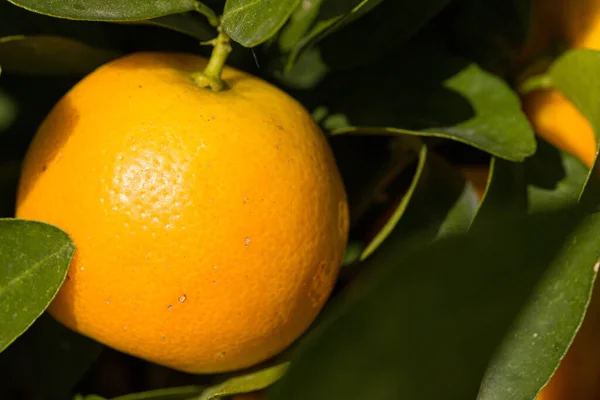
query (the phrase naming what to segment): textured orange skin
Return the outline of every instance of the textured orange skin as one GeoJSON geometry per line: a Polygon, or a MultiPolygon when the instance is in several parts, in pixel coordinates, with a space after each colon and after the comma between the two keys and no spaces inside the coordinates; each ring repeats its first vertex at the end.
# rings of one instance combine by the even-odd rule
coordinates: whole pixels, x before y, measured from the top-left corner
{"type": "MultiPolygon", "coordinates": [[[[550,50],[557,41],[566,49],[584,48],[596,50],[600,50],[600,0],[534,0],[530,34],[521,54],[521,64],[535,58],[550,50]]],[[[593,164],[596,152],[596,142],[594,133],[588,121],[572,103],[559,92],[555,90],[540,90],[523,97],[523,108],[537,133],[550,143],[569,152],[577,157],[589,167],[593,164]]]]}
{"type": "Polygon", "coordinates": [[[61,323],[110,347],[174,369],[195,373],[212,373],[239,369],[259,363],[284,349],[309,326],[330,294],[340,266],[348,235],[348,208],[345,191],[333,155],[320,129],[302,106],[286,94],[262,80],[232,68],[224,68],[223,77],[231,89],[217,93],[195,85],[189,75],[205,66],[206,59],[186,54],[136,53],[106,64],[85,78],[61,99],[41,125],[26,156],[17,201],[17,217],[45,221],[64,229],[72,238],[77,248],[66,282],[48,310],[61,323]]]}
{"type": "MultiPolygon", "coordinates": [[[[561,41],[564,48],[583,48],[600,50],[600,0],[534,0],[533,18],[529,40],[524,49],[522,55],[524,60],[534,58],[551,47],[554,41],[561,41]]],[[[585,319],[568,352],[550,381],[538,396],[536,400],[593,400],[600,399],[600,300],[598,280],[585,319]]],[[[531,93],[524,98],[524,108],[538,134],[556,146],[575,155],[589,167],[593,164],[596,152],[596,141],[590,124],[574,105],[560,93],[554,90],[543,90],[531,93]]]]}

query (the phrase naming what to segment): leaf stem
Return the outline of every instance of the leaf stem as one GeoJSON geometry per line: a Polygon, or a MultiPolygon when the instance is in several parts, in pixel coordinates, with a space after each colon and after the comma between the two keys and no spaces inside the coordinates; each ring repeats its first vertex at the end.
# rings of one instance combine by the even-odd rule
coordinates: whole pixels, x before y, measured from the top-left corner
{"type": "Polygon", "coordinates": [[[541,74],[530,77],[526,80],[518,87],[518,91],[521,95],[525,95],[537,90],[548,89],[553,87],[553,83],[551,77],[546,74],[541,74]]]}
{"type": "Polygon", "coordinates": [[[203,3],[199,1],[195,1],[195,6],[194,4],[195,11],[205,16],[207,19],[210,25],[216,28],[220,25],[220,20],[216,13],[209,7],[203,3]]]}
{"type": "Polygon", "coordinates": [[[192,74],[192,77],[198,86],[209,87],[214,91],[220,91],[227,88],[227,84],[222,80],[221,75],[228,56],[232,49],[230,43],[230,38],[224,33],[222,28],[219,25],[218,29],[218,36],[210,42],[214,47],[207,65],[202,72],[196,72],[192,74]]]}

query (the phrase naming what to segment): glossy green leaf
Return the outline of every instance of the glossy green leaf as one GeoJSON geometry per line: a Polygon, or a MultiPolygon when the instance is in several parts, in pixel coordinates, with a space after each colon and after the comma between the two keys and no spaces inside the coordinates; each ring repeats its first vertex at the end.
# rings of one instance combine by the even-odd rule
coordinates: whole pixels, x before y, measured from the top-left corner
{"type": "MultiPolygon", "coordinates": [[[[484,378],[478,400],[509,400],[534,399],[551,377],[570,345],[582,322],[591,296],[600,257],[600,239],[597,234],[600,224],[600,214],[594,214],[587,218],[570,236],[568,242],[564,244],[564,250],[553,261],[551,266],[541,278],[531,298],[525,305],[494,356],[484,378]]],[[[549,233],[539,232],[543,239],[549,233]]]]}
{"type": "MultiPolygon", "coordinates": [[[[516,318],[538,295],[537,285],[577,266],[583,280],[579,288],[587,291],[600,250],[596,239],[574,242],[598,227],[598,216],[593,216],[586,220],[580,210],[564,210],[517,219],[504,216],[464,235],[446,237],[426,246],[415,247],[408,252],[394,240],[384,242],[363,268],[365,274],[347,294],[346,301],[339,301],[321,325],[304,338],[296,351],[288,372],[269,392],[272,400],[319,399],[435,399],[460,400],[476,398],[487,365],[516,318]]],[[[582,291],[570,290],[554,300],[564,305],[573,304],[579,312],[582,291]]],[[[553,326],[560,324],[564,315],[556,315],[553,326]]],[[[540,363],[545,361],[545,354],[539,354],[540,363]]]]}
{"type": "Polygon", "coordinates": [[[0,38],[0,63],[5,71],[16,74],[55,75],[84,75],[92,71],[99,66],[113,59],[119,57],[119,53],[112,51],[95,48],[76,40],[64,37],[56,36],[36,35],[26,36],[20,35],[0,38]]]}
{"type": "Polygon", "coordinates": [[[68,236],[62,231],[51,225],[30,221],[8,219],[0,221],[0,305],[0,351],[2,351],[31,326],[34,321],[40,316],[57,293],[65,278],[71,258],[75,250],[74,245],[68,236]]]}
{"type": "Polygon", "coordinates": [[[535,152],[536,146],[534,133],[526,117],[521,110],[520,102],[516,94],[500,79],[484,71],[477,66],[456,58],[418,51],[414,54],[407,53],[400,64],[390,64],[386,70],[365,73],[364,79],[357,82],[330,107],[337,120],[335,126],[329,125],[333,135],[348,133],[379,130],[383,134],[406,134],[447,138],[473,146],[501,158],[513,161],[521,161],[535,152]]]}
{"type": "Polygon", "coordinates": [[[54,17],[79,20],[108,21],[134,21],[154,18],[194,10],[196,5],[194,0],[160,0],[156,1],[136,0],[121,1],[117,0],[73,0],[69,1],[57,0],[8,0],[12,3],[30,11],[54,17]]]}
{"type": "Polygon", "coordinates": [[[226,33],[235,41],[246,47],[253,47],[269,39],[277,33],[287,20],[300,2],[300,0],[226,0],[222,18],[222,26],[226,33]]]}
{"type": "Polygon", "coordinates": [[[28,330],[0,355],[0,398],[10,398],[8,394],[14,388],[28,387],[30,398],[59,399],[67,399],[72,397],[74,387],[97,359],[104,346],[97,342],[73,331],[56,322],[48,313],[44,313],[28,330]],[[36,381],[36,385],[31,385],[32,381],[36,381]]]}
{"type": "MultiPolygon", "coordinates": [[[[588,238],[590,228],[581,229],[573,240],[573,244],[561,265],[539,282],[536,294],[524,308],[499,349],[487,371],[479,397],[480,400],[504,400],[534,398],[553,373],[565,353],[581,322],[591,290],[594,276],[591,271],[595,262],[595,249],[600,248],[600,240],[596,243],[593,234],[588,238]]],[[[528,212],[556,210],[576,203],[587,174],[587,168],[573,156],[560,151],[539,138],[538,151],[523,163],[515,163],[497,159],[492,159],[490,184],[473,225],[478,228],[483,227],[491,220],[501,215],[524,215],[528,212]]]]}
{"type": "MultiPolygon", "coordinates": [[[[382,0],[344,0],[340,1],[332,0],[323,0],[320,5],[318,17],[314,15],[314,11],[305,14],[303,18],[316,19],[312,27],[301,40],[294,38],[290,38],[290,32],[283,39],[283,48],[292,47],[292,39],[296,42],[292,49],[288,59],[287,68],[291,68],[296,62],[303,51],[313,46],[328,35],[345,25],[354,21],[370,11],[382,2],[382,0]]],[[[298,26],[290,28],[299,30],[298,26]]],[[[298,37],[298,32],[294,34],[298,37]]]]}
{"type": "Polygon", "coordinates": [[[255,391],[263,389],[271,385],[280,379],[286,372],[289,366],[289,362],[286,362],[247,374],[231,378],[220,384],[211,388],[206,389],[197,400],[217,400],[224,396],[255,391]]]}

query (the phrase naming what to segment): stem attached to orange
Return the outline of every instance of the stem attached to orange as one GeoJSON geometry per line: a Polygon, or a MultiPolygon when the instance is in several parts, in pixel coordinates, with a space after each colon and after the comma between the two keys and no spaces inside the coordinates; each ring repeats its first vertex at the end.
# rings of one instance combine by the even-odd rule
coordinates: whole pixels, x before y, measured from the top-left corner
{"type": "Polygon", "coordinates": [[[203,71],[193,73],[192,76],[196,84],[202,87],[208,87],[215,91],[220,91],[227,88],[227,83],[221,79],[221,74],[226,62],[228,56],[232,49],[230,43],[230,38],[223,31],[222,27],[218,27],[218,36],[210,42],[214,47],[207,65],[203,71]]]}

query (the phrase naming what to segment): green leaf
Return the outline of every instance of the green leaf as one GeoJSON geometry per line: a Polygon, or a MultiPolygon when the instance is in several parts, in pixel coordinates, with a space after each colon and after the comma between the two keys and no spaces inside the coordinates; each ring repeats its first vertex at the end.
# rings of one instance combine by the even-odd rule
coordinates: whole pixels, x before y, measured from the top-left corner
{"type": "MultiPolygon", "coordinates": [[[[425,29],[428,23],[446,7],[453,0],[423,0],[416,2],[412,0],[396,0],[392,1],[384,1],[374,9],[354,23],[334,32],[319,43],[326,63],[334,70],[340,69],[344,70],[364,66],[378,62],[385,62],[382,58],[388,54],[392,54],[420,31],[425,29]]],[[[447,39],[442,38],[440,42],[447,39]]]]}
{"type": "Polygon", "coordinates": [[[489,219],[493,219],[502,214],[513,215],[525,215],[528,209],[527,202],[527,188],[524,173],[524,168],[523,163],[516,163],[496,158],[492,158],[490,165],[490,179],[486,191],[478,209],[475,217],[472,222],[472,227],[487,224],[489,219]]]}
{"type": "Polygon", "coordinates": [[[390,234],[396,226],[404,213],[412,198],[414,193],[420,182],[423,171],[426,165],[427,157],[427,147],[422,144],[419,153],[418,165],[408,189],[401,198],[392,214],[377,234],[366,246],[360,256],[360,261],[364,260],[373,253],[390,234]]]}
{"type": "Polygon", "coordinates": [[[576,157],[565,151],[556,148],[538,137],[538,149],[535,155],[525,160],[525,178],[527,183],[528,205],[529,211],[541,211],[569,206],[577,202],[585,183],[589,169],[576,157]]]}
{"type": "Polygon", "coordinates": [[[263,369],[259,371],[231,378],[220,384],[211,388],[206,389],[197,400],[217,400],[223,396],[251,392],[263,389],[271,385],[282,377],[286,372],[289,366],[289,362],[285,362],[280,364],[263,369]]]}
{"type": "MultiPolygon", "coordinates": [[[[511,400],[534,399],[542,388],[549,380],[567,351],[583,320],[591,296],[600,256],[600,239],[597,234],[600,224],[600,213],[587,218],[570,236],[561,253],[554,259],[551,266],[538,282],[537,286],[531,298],[525,305],[494,356],[484,378],[478,400],[511,400]]],[[[542,238],[549,234],[540,232],[542,238]]]]}
{"type": "Polygon", "coordinates": [[[322,3],[328,0],[314,0],[312,1],[302,2],[292,14],[288,21],[279,34],[278,42],[280,51],[285,53],[293,49],[308,31],[314,22],[319,12],[322,3]]]}
{"type": "Polygon", "coordinates": [[[430,152],[419,182],[405,211],[394,232],[390,234],[395,242],[403,237],[407,242],[413,235],[418,234],[420,241],[427,241],[438,239],[448,235],[466,232],[477,209],[479,200],[473,186],[468,183],[458,169],[449,164],[445,159],[434,153],[430,152]]]}
{"type": "MultiPolygon", "coordinates": [[[[109,400],[183,400],[198,399],[202,392],[202,388],[198,386],[185,386],[179,387],[167,388],[143,392],[129,394],[112,398],[109,400]]],[[[96,398],[87,396],[84,400],[96,400],[96,398]]]]}
{"type": "Polygon", "coordinates": [[[44,313],[28,330],[0,355],[0,396],[13,388],[18,389],[29,388],[30,398],[61,399],[71,398],[74,387],[97,359],[103,347],[97,342],[75,332],[56,322],[48,313],[44,313]],[[36,385],[31,385],[32,381],[36,381],[36,385]]]}
{"type": "MultiPolygon", "coordinates": [[[[587,231],[592,228],[581,228],[573,240],[573,244],[564,260],[540,281],[535,295],[522,311],[495,356],[486,374],[479,399],[488,400],[535,398],[539,390],[548,380],[564,355],[582,320],[593,284],[593,270],[595,252],[599,245],[587,231]]],[[[493,158],[491,166],[491,182],[473,225],[477,228],[485,226],[489,221],[501,215],[524,215],[528,212],[549,211],[576,204],[587,173],[587,168],[573,156],[561,151],[539,138],[538,151],[523,163],[515,163],[493,158]]]]}
{"type": "Polygon", "coordinates": [[[17,115],[17,107],[13,99],[9,97],[6,93],[0,90],[0,133],[4,131],[9,128],[14,121],[17,115]]]}
{"type": "Polygon", "coordinates": [[[216,37],[216,30],[213,28],[203,20],[193,13],[179,13],[156,18],[144,22],[166,28],[185,34],[201,41],[206,41],[216,37]]]}
{"type": "Polygon", "coordinates": [[[363,80],[357,80],[346,92],[336,96],[329,108],[338,121],[330,134],[358,133],[377,130],[384,134],[405,134],[445,138],[468,144],[503,159],[514,161],[521,161],[535,153],[536,145],[534,133],[526,117],[522,112],[519,99],[504,81],[463,60],[427,51],[420,50],[415,53],[405,53],[402,63],[390,63],[387,69],[366,73],[363,80]]]}
{"type": "Polygon", "coordinates": [[[302,52],[311,47],[330,34],[366,14],[382,2],[382,0],[344,0],[340,1],[332,0],[321,0],[322,5],[318,1],[315,8],[320,7],[318,17],[314,10],[310,10],[301,16],[309,20],[316,20],[313,27],[310,30],[301,40],[297,39],[299,32],[309,21],[302,22],[289,28],[293,33],[288,30],[283,38],[282,48],[291,48],[294,41],[296,42],[288,58],[287,67],[289,69],[296,63],[302,52]]]}
{"type": "Polygon", "coordinates": [[[95,48],[76,40],[58,36],[35,35],[27,36],[20,35],[0,38],[0,62],[5,71],[16,74],[55,75],[85,75],[105,63],[120,56],[117,52],[95,48]]]}
{"type": "Polygon", "coordinates": [[[79,20],[106,21],[134,21],[154,18],[194,10],[196,5],[194,0],[162,0],[158,1],[136,0],[121,1],[117,0],[84,0],[74,1],[52,0],[8,0],[12,3],[33,12],[59,18],[79,20]]]}
{"type": "Polygon", "coordinates": [[[328,72],[328,68],[323,62],[318,48],[314,48],[306,52],[305,51],[292,69],[275,70],[273,73],[276,79],[285,86],[296,89],[311,89],[318,85],[323,79],[328,72]]]}
{"type": "Polygon", "coordinates": [[[442,22],[445,29],[440,29],[439,34],[443,36],[457,53],[464,57],[476,62],[485,69],[503,76],[514,67],[526,39],[529,19],[523,19],[521,13],[524,5],[527,6],[526,1],[520,0],[513,1],[499,0],[490,0],[483,2],[476,0],[464,0],[456,2],[453,6],[452,13],[445,14],[446,20],[442,22]]]}
{"type": "MultiPolygon", "coordinates": [[[[583,281],[579,287],[586,292],[592,277],[594,264],[600,255],[597,235],[583,239],[589,232],[599,228],[597,215],[585,220],[582,211],[570,209],[550,213],[512,219],[503,215],[493,222],[463,235],[446,237],[426,246],[419,246],[408,252],[396,240],[386,241],[363,267],[364,275],[346,294],[345,301],[338,302],[321,325],[304,338],[296,349],[289,371],[271,390],[269,398],[273,400],[319,399],[433,399],[460,400],[476,398],[487,365],[515,319],[531,299],[545,293],[536,289],[538,284],[568,271],[575,266],[570,260],[577,261],[577,271],[581,268],[583,281]],[[575,238],[582,239],[580,244],[574,243],[575,238]]],[[[570,290],[553,301],[564,304],[578,304],[573,309],[580,311],[582,291],[570,290]]],[[[555,315],[553,326],[560,324],[565,315],[555,315]]],[[[545,362],[546,356],[540,353],[539,360],[545,362]]]]}
{"type": "Polygon", "coordinates": [[[283,25],[300,2],[300,0],[226,0],[222,20],[222,26],[226,33],[235,41],[246,47],[253,47],[264,42],[274,36],[283,25]]]}
{"type": "Polygon", "coordinates": [[[42,314],[57,293],[65,278],[71,258],[75,250],[74,244],[66,234],[57,228],[47,224],[29,221],[7,219],[0,221],[0,301],[2,305],[0,317],[0,351],[4,350],[18,337],[29,328],[34,321],[42,314]]]}

